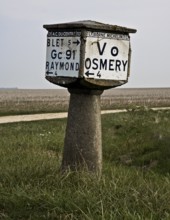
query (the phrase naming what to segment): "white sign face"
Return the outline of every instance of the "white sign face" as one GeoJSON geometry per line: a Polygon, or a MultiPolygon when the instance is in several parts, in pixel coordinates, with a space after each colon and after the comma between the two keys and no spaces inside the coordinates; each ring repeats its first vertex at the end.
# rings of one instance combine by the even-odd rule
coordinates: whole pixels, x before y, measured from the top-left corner
{"type": "Polygon", "coordinates": [[[46,64],[46,76],[55,76],[74,77],[78,77],[79,73],[80,53],[80,45],[81,43],[80,38],[81,32],[73,31],[71,32],[49,32],[47,36],[47,43],[46,64]]]}
{"type": "Polygon", "coordinates": [[[84,72],[84,77],[89,78],[99,79],[112,80],[127,80],[128,68],[128,57],[130,44],[130,40],[128,36],[127,35],[107,33],[95,32],[89,32],[91,31],[87,32],[86,47],[85,55],[84,72]]]}

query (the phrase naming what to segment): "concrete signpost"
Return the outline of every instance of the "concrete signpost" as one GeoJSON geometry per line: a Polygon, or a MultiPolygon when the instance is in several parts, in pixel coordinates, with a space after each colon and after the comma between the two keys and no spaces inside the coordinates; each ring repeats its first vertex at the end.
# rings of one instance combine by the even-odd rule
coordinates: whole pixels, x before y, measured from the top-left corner
{"type": "Polygon", "coordinates": [[[81,21],[77,22],[59,24],[44,25],[44,28],[48,30],[47,39],[46,68],[46,79],[55,84],[67,88],[70,93],[70,100],[67,125],[65,139],[62,166],[62,170],[67,170],[68,169],[75,170],[86,169],[97,173],[101,173],[102,163],[102,144],[101,131],[100,96],[104,90],[122,85],[127,83],[130,72],[130,64],[131,50],[129,33],[135,33],[136,29],[131,29],[114,25],[110,25],[92,21],[81,21]]]}

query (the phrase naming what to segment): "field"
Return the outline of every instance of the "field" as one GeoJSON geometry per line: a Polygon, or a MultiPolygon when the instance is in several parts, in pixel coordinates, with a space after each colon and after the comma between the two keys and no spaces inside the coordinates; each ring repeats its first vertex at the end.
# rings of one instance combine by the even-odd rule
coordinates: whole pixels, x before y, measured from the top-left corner
{"type": "MultiPolygon", "coordinates": [[[[0,125],[0,219],[5,220],[39,220],[43,219],[70,220],[158,220],[170,220],[170,110],[156,111],[149,110],[149,106],[167,106],[169,102],[169,89],[153,90],[127,90],[113,90],[114,95],[109,90],[102,96],[103,108],[107,108],[113,104],[116,107],[121,106],[130,109],[125,113],[102,115],[103,164],[102,176],[100,179],[93,174],[85,171],[79,172],[69,172],[62,174],[60,170],[66,124],[66,119],[32,122],[26,122],[0,125]],[[115,101],[119,95],[119,100],[115,101]]],[[[66,110],[68,106],[68,95],[65,90],[61,91],[61,95],[58,90],[39,91],[20,90],[14,91],[0,91],[1,97],[1,115],[12,114],[48,111],[60,111],[56,104],[54,110],[52,105],[60,98],[61,109],[66,110]],[[12,101],[14,105],[10,106],[12,101]]]]}
{"type": "MultiPolygon", "coordinates": [[[[69,94],[66,89],[46,90],[26,90],[16,89],[14,90],[0,90],[0,115],[26,114],[34,113],[55,112],[67,111],[68,109],[69,98],[69,94]]],[[[146,106],[150,107],[165,106],[170,106],[170,88],[162,88],[156,89],[158,88],[152,89],[114,89],[106,90],[103,94],[101,99],[101,103],[102,109],[133,108],[137,106],[142,106],[142,107],[146,106]]]]}

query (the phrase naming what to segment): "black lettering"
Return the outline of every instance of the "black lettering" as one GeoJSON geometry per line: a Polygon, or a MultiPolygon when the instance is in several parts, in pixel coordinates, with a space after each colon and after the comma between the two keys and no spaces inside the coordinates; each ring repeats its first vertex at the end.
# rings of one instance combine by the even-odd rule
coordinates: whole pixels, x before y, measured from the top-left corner
{"type": "Polygon", "coordinates": [[[59,68],[60,70],[64,70],[64,62],[60,62],[60,67],[59,68]]]}
{"type": "Polygon", "coordinates": [[[61,39],[61,46],[63,46],[63,43],[64,39],[61,39]]]}
{"type": "Polygon", "coordinates": [[[114,67],[113,67],[115,60],[109,60],[109,70],[114,71],[114,67]]]}
{"type": "Polygon", "coordinates": [[[101,75],[100,71],[98,71],[97,75],[100,79],[101,75]]]}
{"type": "Polygon", "coordinates": [[[121,61],[120,60],[116,60],[116,64],[115,71],[121,71],[120,65],[121,67],[121,61]]]}
{"type": "Polygon", "coordinates": [[[79,70],[79,63],[76,63],[76,66],[75,70],[79,70]]]}
{"type": "Polygon", "coordinates": [[[52,41],[52,47],[55,47],[54,40],[53,38],[52,41]]]}
{"type": "Polygon", "coordinates": [[[70,63],[70,70],[74,70],[74,63],[70,63]]]}
{"type": "Polygon", "coordinates": [[[58,62],[55,62],[56,69],[57,71],[58,63],[58,62]]]}
{"type": "Polygon", "coordinates": [[[100,71],[102,69],[107,70],[107,59],[104,60],[100,59],[100,71]]]}
{"type": "Polygon", "coordinates": [[[117,56],[119,52],[118,48],[116,47],[112,47],[111,50],[111,55],[113,56],[117,56]]]}
{"type": "Polygon", "coordinates": [[[47,39],[47,47],[51,46],[50,45],[50,39],[47,39]]]}
{"type": "Polygon", "coordinates": [[[92,63],[95,65],[91,68],[94,70],[97,70],[98,68],[98,62],[97,64],[98,60],[99,59],[95,58],[92,60],[92,63]]]}
{"type": "Polygon", "coordinates": [[[56,39],[56,47],[57,47],[61,46],[59,44],[60,39],[56,39]]]}
{"type": "Polygon", "coordinates": [[[51,58],[54,59],[57,57],[57,51],[56,50],[52,50],[51,53],[51,58]]]}
{"type": "Polygon", "coordinates": [[[58,59],[62,59],[62,52],[59,52],[58,55],[58,59]]]}
{"type": "Polygon", "coordinates": [[[71,40],[68,40],[68,46],[72,45],[71,44],[71,40]]]}
{"type": "Polygon", "coordinates": [[[101,49],[99,41],[97,43],[98,50],[100,55],[103,55],[107,42],[106,44],[106,41],[101,49]]]}
{"type": "Polygon", "coordinates": [[[72,54],[71,50],[67,50],[66,53],[66,58],[67,60],[71,59],[72,54]]]}
{"type": "Polygon", "coordinates": [[[122,60],[123,67],[123,71],[125,71],[126,67],[126,66],[128,62],[126,59],[126,61],[122,60]]]}
{"type": "Polygon", "coordinates": [[[54,62],[51,62],[51,68],[49,69],[54,69],[54,62]]]}
{"type": "Polygon", "coordinates": [[[73,61],[75,58],[76,50],[73,50],[72,52],[73,56],[73,61]]]}
{"type": "Polygon", "coordinates": [[[68,70],[69,68],[69,63],[67,61],[65,64],[65,70],[68,70]]]}
{"type": "Polygon", "coordinates": [[[87,58],[85,61],[85,65],[86,69],[90,69],[91,67],[91,62],[90,58],[87,58]]]}

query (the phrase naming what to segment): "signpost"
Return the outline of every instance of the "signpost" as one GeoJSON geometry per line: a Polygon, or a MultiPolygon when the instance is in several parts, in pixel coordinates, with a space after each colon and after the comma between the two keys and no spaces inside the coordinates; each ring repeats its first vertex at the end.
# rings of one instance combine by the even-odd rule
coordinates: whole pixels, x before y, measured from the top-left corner
{"type": "Polygon", "coordinates": [[[78,77],[79,73],[80,57],[80,37],[81,33],[79,32],[49,32],[47,36],[47,44],[46,65],[46,76],[50,76],[54,77],[56,76],[71,77],[78,77]]]}
{"type": "Polygon", "coordinates": [[[47,39],[46,68],[46,79],[53,83],[67,88],[70,93],[70,100],[66,133],[65,138],[62,166],[61,167],[64,171],[68,169],[75,170],[79,170],[86,169],[100,174],[102,166],[102,148],[101,129],[100,106],[100,96],[104,90],[125,84],[127,83],[130,72],[130,61],[131,55],[130,38],[129,33],[135,33],[136,30],[118,26],[105,24],[93,21],[78,21],[80,22],[75,22],[60,24],[44,25],[44,28],[48,30],[47,39]]]}
{"type": "Polygon", "coordinates": [[[119,34],[119,35],[107,33],[89,32],[87,32],[86,51],[85,55],[84,72],[84,76],[87,77],[96,79],[113,80],[126,80],[128,75],[128,59],[130,44],[130,40],[128,36],[119,34]]]}

